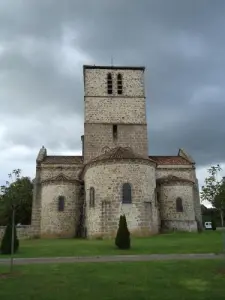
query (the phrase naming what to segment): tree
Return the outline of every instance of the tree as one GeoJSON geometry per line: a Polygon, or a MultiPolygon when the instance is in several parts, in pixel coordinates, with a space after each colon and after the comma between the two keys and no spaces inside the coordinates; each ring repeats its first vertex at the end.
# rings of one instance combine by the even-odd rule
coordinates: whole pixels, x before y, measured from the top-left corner
{"type": "Polygon", "coordinates": [[[212,203],[212,204],[220,213],[221,225],[223,228],[224,223],[224,219],[225,205],[225,184],[223,181],[218,192],[218,193],[215,197],[212,203]]]}
{"type": "Polygon", "coordinates": [[[20,206],[23,201],[23,196],[25,195],[20,193],[21,189],[21,180],[20,176],[21,170],[19,169],[15,169],[8,175],[10,181],[7,181],[5,186],[1,186],[1,194],[3,198],[3,201],[6,206],[8,210],[7,210],[9,214],[8,217],[8,222],[4,237],[1,247],[2,248],[1,252],[6,253],[8,252],[9,246],[10,245],[11,247],[11,251],[10,268],[11,274],[13,270],[13,260],[14,250],[18,248],[19,244],[16,233],[15,220],[15,215],[16,209],[20,207],[20,206]],[[9,240],[11,237],[11,243],[9,240]],[[11,229],[11,234],[10,232],[11,229]]]}
{"type": "Polygon", "coordinates": [[[12,238],[12,224],[9,223],[6,227],[5,231],[1,244],[0,250],[1,254],[11,254],[12,250],[12,246],[13,246],[13,253],[16,253],[19,247],[19,241],[17,237],[16,229],[15,224],[13,230],[14,230],[13,239],[12,238]],[[14,239],[13,244],[12,243],[12,239],[13,241],[14,239]]]}
{"type": "Polygon", "coordinates": [[[32,203],[33,185],[32,180],[28,177],[20,177],[20,170],[13,170],[12,174],[9,174],[9,178],[11,179],[11,182],[6,182],[6,185],[1,186],[0,193],[1,191],[0,200],[0,225],[6,226],[10,222],[12,215],[12,198],[16,206],[15,219],[15,223],[17,224],[19,223],[25,225],[29,225],[31,222],[32,203]]]}
{"type": "Polygon", "coordinates": [[[201,196],[202,200],[205,200],[210,202],[213,206],[214,207],[218,209],[220,213],[221,223],[222,228],[224,224],[224,218],[225,198],[225,185],[223,181],[224,180],[218,180],[218,176],[220,171],[222,170],[219,164],[215,166],[212,166],[207,170],[210,176],[205,179],[205,184],[202,188],[201,196]]]}
{"type": "Polygon", "coordinates": [[[121,215],[120,218],[119,222],[119,226],[116,237],[115,242],[116,246],[120,249],[129,249],[130,247],[130,233],[127,226],[127,223],[125,215],[121,215]]]}

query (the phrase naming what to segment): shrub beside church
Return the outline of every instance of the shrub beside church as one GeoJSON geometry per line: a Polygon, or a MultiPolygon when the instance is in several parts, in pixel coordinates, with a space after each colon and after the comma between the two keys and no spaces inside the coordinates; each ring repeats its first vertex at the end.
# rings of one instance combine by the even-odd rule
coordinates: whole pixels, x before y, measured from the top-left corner
{"type": "Polygon", "coordinates": [[[115,242],[116,246],[120,249],[130,249],[130,233],[127,226],[127,223],[125,215],[121,215],[120,218],[119,222],[119,226],[115,240],[115,242]]]}
{"type": "MultiPolygon", "coordinates": [[[[0,252],[2,254],[11,254],[12,236],[12,225],[10,224],[8,224],[5,230],[5,232],[1,243],[0,252]]],[[[19,241],[17,235],[16,227],[14,225],[14,253],[16,253],[18,251],[19,247],[19,241]]]]}

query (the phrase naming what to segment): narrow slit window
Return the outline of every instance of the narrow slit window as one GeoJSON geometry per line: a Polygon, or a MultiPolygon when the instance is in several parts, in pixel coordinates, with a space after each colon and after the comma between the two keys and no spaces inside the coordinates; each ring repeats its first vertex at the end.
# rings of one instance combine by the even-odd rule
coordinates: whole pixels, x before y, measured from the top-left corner
{"type": "Polygon", "coordinates": [[[131,204],[132,202],[132,194],[131,185],[128,183],[124,183],[122,189],[122,203],[125,204],[131,204]]]}
{"type": "Polygon", "coordinates": [[[157,192],[157,203],[160,203],[160,194],[161,193],[157,192]]]}
{"type": "Polygon", "coordinates": [[[114,141],[117,140],[118,130],[117,125],[113,125],[113,139],[114,141]]]}
{"type": "Polygon", "coordinates": [[[158,192],[156,188],[155,191],[155,206],[157,207],[159,205],[160,199],[160,195],[159,190],[158,192]]]}
{"type": "Polygon", "coordinates": [[[58,211],[64,211],[65,202],[65,198],[63,196],[59,196],[58,199],[58,211]]]}
{"type": "Polygon", "coordinates": [[[90,190],[90,207],[94,207],[95,205],[95,191],[94,187],[91,187],[90,190]]]}
{"type": "Polygon", "coordinates": [[[107,78],[107,92],[108,94],[112,94],[113,90],[113,89],[112,74],[110,73],[108,73],[107,78]]]}
{"type": "Polygon", "coordinates": [[[119,74],[117,76],[117,92],[119,95],[123,94],[123,87],[122,80],[122,76],[123,75],[119,74]]]}
{"type": "Polygon", "coordinates": [[[183,212],[183,205],[182,200],[179,196],[176,200],[176,211],[179,212],[183,212]]]}

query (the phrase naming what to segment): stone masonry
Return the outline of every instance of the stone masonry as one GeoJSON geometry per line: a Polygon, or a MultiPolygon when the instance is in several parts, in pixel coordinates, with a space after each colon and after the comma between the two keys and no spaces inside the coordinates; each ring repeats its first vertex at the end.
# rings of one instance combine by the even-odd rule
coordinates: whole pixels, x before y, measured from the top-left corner
{"type": "Polygon", "coordinates": [[[146,120],[146,106],[144,84],[144,68],[102,68],[85,66],[84,69],[84,75],[85,91],[84,95],[85,103],[84,150],[84,160],[85,164],[89,160],[101,154],[105,146],[112,148],[117,146],[130,147],[137,153],[144,155],[148,155],[147,125],[146,120]],[[117,74],[121,74],[123,81],[123,93],[118,96],[117,89],[117,74]],[[112,77],[112,94],[107,94],[107,75],[110,73],[112,77]],[[117,126],[117,138],[113,140],[113,125],[117,126]]]}
{"type": "Polygon", "coordinates": [[[154,223],[149,223],[150,220],[145,218],[145,203],[153,203],[153,210],[150,215],[152,218],[152,214],[156,215],[157,211],[154,204],[154,193],[156,185],[155,176],[155,163],[147,160],[133,160],[113,159],[102,162],[100,159],[95,165],[93,165],[87,168],[84,176],[86,195],[92,186],[96,187],[96,198],[95,207],[91,207],[87,201],[87,229],[88,235],[93,236],[102,232],[105,234],[115,235],[118,226],[118,222],[120,215],[125,213],[130,231],[138,234],[145,232],[157,231],[154,227],[154,223]],[[122,194],[122,184],[125,182],[129,182],[132,187],[132,203],[128,204],[124,204],[121,202],[122,194]],[[110,206],[110,210],[106,212],[104,211],[106,203],[110,206]],[[137,173],[140,175],[137,177],[137,173]]]}
{"type": "Polygon", "coordinates": [[[84,99],[85,103],[84,120],[84,134],[81,138],[82,142],[82,156],[49,156],[44,146],[40,149],[37,160],[32,217],[32,225],[28,229],[29,235],[45,237],[73,237],[77,235],[91,238],[115,236],[117,230],[120,215],[125,213],[131,234],[140,236],[156,234],[163,230],[174,230],[197,231],[197,222],[201,222],[201,215],[198,185],[195,169],[195,161],[181,148],[176,156],[149,156],[146,116],[146,105],[144,81],[145,67],[83,66],[84,80],[84,99]]]}

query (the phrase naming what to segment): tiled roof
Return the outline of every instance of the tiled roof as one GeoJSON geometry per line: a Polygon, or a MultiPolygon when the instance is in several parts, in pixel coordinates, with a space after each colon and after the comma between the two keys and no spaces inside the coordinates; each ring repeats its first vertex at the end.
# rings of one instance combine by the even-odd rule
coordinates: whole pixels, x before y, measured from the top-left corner
{"type": "Polygon", "coordinates": [[[43,161],[42,163],[47,164],[82,164],[83,162],[83,156],[46,156],[43,161]]]}
{"type": "MultiPolygon", "coordinates": [[[[155,162],[159,165],[192,165],[189,161],[184,158],[180,156],[153,156],[145,157],[135,153],[129,148],[120,147],[116,147],[116,148],[111,149],[105,153],[93,159],[92,161],[98,160],[113,159],[118,159],[122,158],[127,159],[132,159],[136,158],[143,159],[149,159],[155,162]]],[[[82,164],[83,162],[83,156],[46,156],[43,161],[42,163],[47,164],[82,164]]]]}
{"type": "Polygon", "coordinates": [[[149,158],[155,161],[159,165],[191,165],[191,163],[187,160],[184,158],[180,156],[149,156],[149,158]]]}
{"type": "Polygon", "coordinates": [[[144,159],[152,161],[152,159],[147,156],[146,157],[138,154],[134,153],[131,148],[120,147],[116,147],[116,148],[111,149],[103,154],[102,154],[99,156],[90,161],[91,162],[103,160],[112,159],[144,159]]]}
{"type": "Polygon", "coordinates": [[[159,183],[168,182],[185,182],[194,183],[194,182],[188,179],[182,178],[176,176],[170,175],[163,177],[157,179],[158,184],[159,183]]]}

